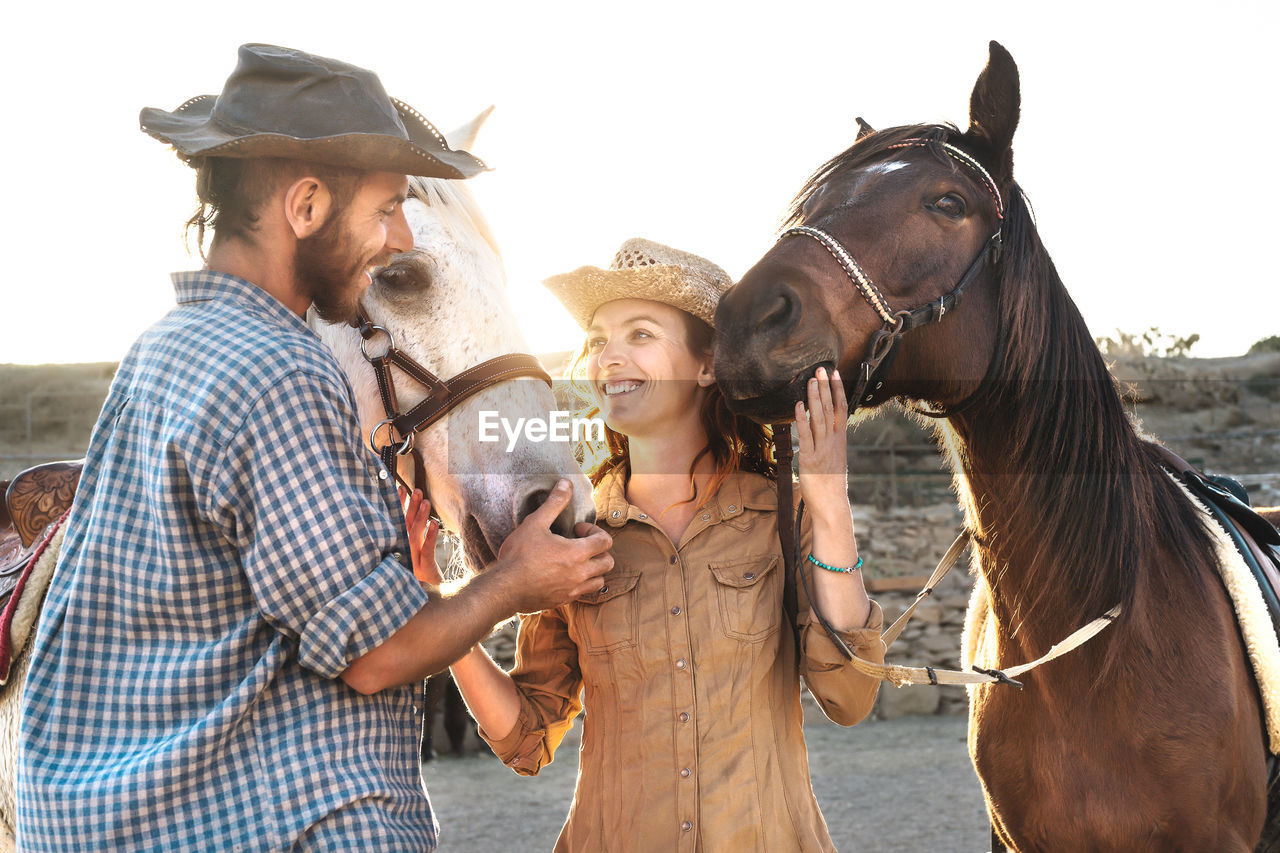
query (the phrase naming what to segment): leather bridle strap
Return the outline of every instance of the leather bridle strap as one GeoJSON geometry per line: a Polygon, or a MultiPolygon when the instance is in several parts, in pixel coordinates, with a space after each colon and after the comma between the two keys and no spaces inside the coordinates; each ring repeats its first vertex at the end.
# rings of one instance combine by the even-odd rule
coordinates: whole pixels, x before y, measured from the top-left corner
{"type": "Polygon", "coordinates": [[[848,397],[854,404],[854,409],[871,401],[875,391],[882,387],[888,364],[892,362],[901,335],[907,331],[940,321],[957,306],[966,290],[988,264],[993,266],[998,262],[1002,244],[1001,232],[997,230],[991,235],[952,288],[936,300],[911,310],[892,312],[885,298],[856,260],[838,240],[823,230],[810,226],[796,226],[783,232],[779,239],[791,236],[806,236],[817,240],[839,263],[855,286],[884,322],[883,328],[873,335],[868,347],[868,354],[859,367],[853,391],[848,397]]]}
{"type": "Polygon", "coordinates": [[[783,556],[784,572],[783,609],[793,636],[797,664],[800,656],[800,637],[798,619],[798,599],[796,581],[798,566],[798,551],[797,534],[799,527],[792,515],[791,508],[794,504],[794,489],[791,475],[793,454],[791,444],[791,431],[789,423],[780,423],[773,426],[773,438],[778,476],[778,534],[783,556]]]}
{"type": "Polygon", "coordinates": [[[385,415],[370,433],[369,442],[390,471],[395,472],[395,456],[407,454],[412,448],[414,435],[439,420],[465,399],[492,385],[522,376],[539,378],[551,386],[553,381],[534,356],[521,353],[505,354],[478,364],[447,380],[442,380],[398,348],[388,330],[371,322],[362,310],[357,317],[358,329],[363,339],[361,346],[362,353],[374,370],[385,415]],[[400,413],[392,372],[394,366],[428,389],[426,397],[406,413],[400,413]],[[386,336],[387,346],[380,354],[371,354],[368,344],[380,335],[386,336]],[[376,436],[385,425],[388,429],[387,443],[379,445],[376,436]],[[396,435],[401,437],[398,447],[396,435]]]}

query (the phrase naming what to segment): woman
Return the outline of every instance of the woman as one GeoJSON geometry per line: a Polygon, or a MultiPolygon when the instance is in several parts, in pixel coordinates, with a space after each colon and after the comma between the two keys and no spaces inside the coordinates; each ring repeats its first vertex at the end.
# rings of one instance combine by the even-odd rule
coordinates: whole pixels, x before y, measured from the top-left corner
{"type": "MultiPolygon", "coordinates": [[[[598,518],[614,536],[614,567],[598,591],[564,607],[522,617],[515,667],[508,676],[478,647],[451,667],[454,678],[494,752],[518,773],[531,776],[550,760],[579,710],[586,708],[576,795],[555,850],[834,850],[812,792],[801,723],[801,675],[827,715],[842,726],[856,724],[871,710],[878,684],[850,667],[810,613],[801,588],[801,654],[797,656],[782,605],[784,571],[777,536],[777,494],[768,431],[729,412],[714,382],[710,347],[714,308],[732,280],[710,261],[648,241],[628,240],[608,270],[588,267],[546,282],[588,333],[574,371],[586,380],[608,427],[608,457],[592,472],[598,518]]],[[[820,609],[859,656],[882,662],[881,611],[864,592],[846,489],[845,400],[839,376],[821,371],[809,382],[807,406],[797,403],[800,485],[811,523],[801,533],[810,585],[820,609]]],[[[410,524],[422,542],[425,513],[412,506],[410,524]]]]}

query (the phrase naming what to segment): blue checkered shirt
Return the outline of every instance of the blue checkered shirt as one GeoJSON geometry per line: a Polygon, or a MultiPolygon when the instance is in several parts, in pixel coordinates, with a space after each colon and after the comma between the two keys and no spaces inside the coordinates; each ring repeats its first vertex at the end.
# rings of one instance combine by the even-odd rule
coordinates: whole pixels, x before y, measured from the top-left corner
{"type": "Polygon", "coordinates": [[[361,441],[351,387],[332,355],[299,318],[261,289],[238,278],[210,272],[175,274],[178,306],[141,337],[121,364],[91,439],[79,491],[37,634],[23,704],[18,775],[18,838],[22,850],[428,850],[435,847],[436,823],[419,781],[413,691],[406,687],[363,697],[337,677],[349,663],[387,639],[425,603],[425,594],[401,559],[409,553],[394,484],[361,441]]]}

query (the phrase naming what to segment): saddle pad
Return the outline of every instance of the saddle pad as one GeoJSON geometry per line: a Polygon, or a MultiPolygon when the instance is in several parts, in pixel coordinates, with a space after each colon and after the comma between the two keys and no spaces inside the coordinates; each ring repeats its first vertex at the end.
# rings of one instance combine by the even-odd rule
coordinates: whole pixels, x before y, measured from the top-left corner
{"type": "Polygon", "coordinates": [[[42,533],[0,613],[0,687],[7,684],[14,661],[22,651],[36,623],[57,559],[65,532],[65,521],[69,513],[69,509],[42,533]]]}
{"type": "Polygon", "coordinates": [[[1263,704],[1263,712],[1271,753],[1280,755],[1280,644],[1258,581],[1230,537],[1200,500],[1195,496],[1174,476],[1170,475],[1202,516],[1205,528],[1216,549],[1219,569],[1228,594],[1233,603],[1238,623],[1263,704]]]}

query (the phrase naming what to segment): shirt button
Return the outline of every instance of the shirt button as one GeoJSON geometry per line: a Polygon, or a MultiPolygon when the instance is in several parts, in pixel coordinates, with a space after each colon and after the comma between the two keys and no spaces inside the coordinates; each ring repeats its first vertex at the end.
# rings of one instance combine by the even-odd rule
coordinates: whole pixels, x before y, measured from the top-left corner
{"type": "Polygon", "coordinates": [[[679,721],[686,724],[689,720],[690,716],[687,712],[681,712],[678,717],[679,721]]]}
{"type": "Polygon", "coordinates": [[[710,515],[708,514],[704,514],[701,516],[702,520],[708,520],[710,519],[710,515]]]}
{"type": "Polygon", "coordinates": [[[388,479],[388,471],[384,468],[380,468],[378,472],[378,478],[384,481],[388,479]]]}
{"type": "Polygon", "coordinates": [[[669,562],[674,565],[678,562],[678,556],[676,555],[671,555],[669,562]]]}
{"type": "Polygon", "coordinates": [[[730,513],[736,512],[737,508],[736,505],[729,505],[727,508],[730,513]]]}
{"type": "Polygon", "coordinates": [[[686,767],[680,770],[680,776],[686,778],[690,776],[690,769],[686,767]]]}
{"type": "Polygon", "coordinates": [[[677,616],[681,614],[681,609],[678,605],[672,607],[670,611],[673,616],[677,616]]]}
{"type": "Polygon", "coordinates": [[[752,580],[755,576],[755,572],[747,572],[743,574],[743,578],[747,580],[752,580]]]}
{"type": "Polygon", "coordinates": [[[681,825],[682,830],[687,832],[691,830],[693,826],[692,822],[685,820],[681,825]]]}
{"type": "Polygon", "coordinates": [[[615,510],[611,512],[611,517],[616,519],[620,517],[621,513],[619,510],[615,510]]]}
{"type": "Polygon", "coordinates": [[[608,585],[607,585],[600,587],[599,594],[603,594],[607,593],[609,589],[608,585]]]}
{"type": "Polygon", "coordinates": [[[682,670],[686,668],[686,660],[682,658],[676,660],[675,664],[676,668],[682,670]]]}
{"type": "Polygon", "coordinates": [[[644,520],[642,519],[647,519],[647,515],[643,513],[642,513],[638,515],[638,519],[644,520]]]}

